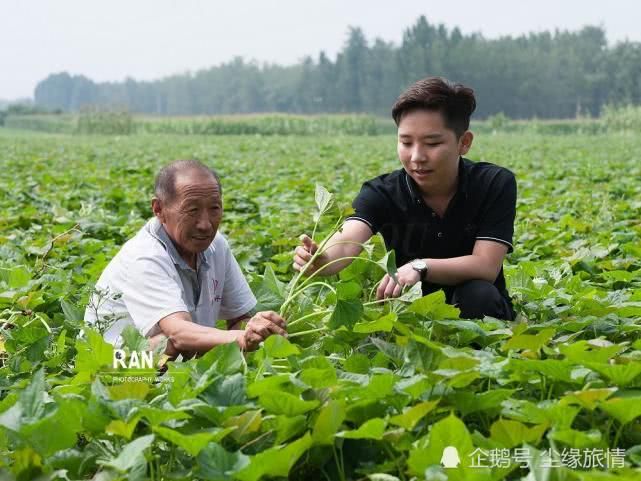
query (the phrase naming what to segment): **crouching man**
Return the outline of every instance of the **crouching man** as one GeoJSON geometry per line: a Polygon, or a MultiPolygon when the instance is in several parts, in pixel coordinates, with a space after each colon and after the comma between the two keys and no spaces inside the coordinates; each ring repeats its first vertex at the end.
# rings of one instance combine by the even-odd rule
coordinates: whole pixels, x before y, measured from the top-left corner
{"type": "Polygon", "coordinates": [[[223,215],[222,188],[218,174],[199,162],[192,160],[178,160],[163,168],[156,178],[152,209],[155,217],[124,245],[103,271],[96,285],[96,291],[85,312],[85,321],[95,323],[97,319],[116,319],[104,333],[105,340],[115,345],[120,344],[120,336],[125,326],[132,325],[155,346],[164,336],[168,339],[166,351],[168,355],[203,353],[220,344],[235,342],[244,350],[254,350],[262,340],[273,334],[286,335],[286,322],[276,312],[252,312],[257,302],[235,259],[225,238],[217,232],[223,215]],[[227,320],[227,330],[214,328],[218,319],[227,320]]]}
{"type": "MultiPolygon", "coordinates": [[[[353,203],[355,213],[345,221],[342,231],[330,238],[327,251],[315,258],[314,265],[306,267],[306,273],[317,271],[322,275],[335,274],[351,262],[339,259],[358,255],[361,249],[357,243],[363,243],[376,233],[381,232],[388,249],[395,249],[398,272],[396,280],[385,274],[377,290],[378,298],[398,297],[404,288],[420,282],[424,295],[442,288],[445,293],[446,301],[459,307],[463,318],[481,318],[489,316],[513,321],[515,315],[503,273],[503,259],[512,249],[517,190],[514,174],[507,169],[487,162],[473,162],[463,157],[472,146],[473,134],[469,129],[470,117],[476,106],[473,89],[437,77],[429,77],[415,83],[399,96],[391,112],[397,127],[397,151],[401,168],[365,182],[353,203]]],[[[294,255],[294,269],[302,270],[319,247],[306,235],[294,255]]]]}

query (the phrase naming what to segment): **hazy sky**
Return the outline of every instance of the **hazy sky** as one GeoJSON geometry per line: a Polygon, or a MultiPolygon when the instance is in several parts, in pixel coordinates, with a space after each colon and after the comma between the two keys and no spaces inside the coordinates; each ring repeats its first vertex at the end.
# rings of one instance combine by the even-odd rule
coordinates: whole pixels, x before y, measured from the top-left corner
{"type": "Polygon", "coordinates": [[[345,41],[349,24],[361,27],[369,40],[377,37],[399,44],[404,29],[413,23],[423,13],[430,23],[444,23],[449,29],[458,26],[464,33],[479,32],[489,38],[557,28],[575,30],[585,25],[603,26],[611,43],[625,39],[641,41],[641,2],[634,0],[442,0],[438,1],[426,0],[233,0],[229,1],[179,0],[0,0],[0,100],[32,96],[36,84],[50,73],[63,71],[85,75],[97,81],[115,81],[130,76],[136,79],[155,79],[174,73],[197,70],[218,64],[239,55],[249,59],[290,64],[309,54],[315,56],[323,49],[333,58],[345,41]]]}

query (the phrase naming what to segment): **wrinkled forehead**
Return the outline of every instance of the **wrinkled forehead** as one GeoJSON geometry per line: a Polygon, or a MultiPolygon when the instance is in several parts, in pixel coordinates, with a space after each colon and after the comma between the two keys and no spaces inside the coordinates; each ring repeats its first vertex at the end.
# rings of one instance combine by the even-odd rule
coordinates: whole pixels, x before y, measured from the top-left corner
{"type": "Polygon", "coordinates": [[[193,171],[181,172],[176,176],[175,185],[176,194],[179,199],[185,199],[206,198],[219,199],[221,196],[219,183],[211,173],[204,172],[200,170],[191,170],[193,171]]]}

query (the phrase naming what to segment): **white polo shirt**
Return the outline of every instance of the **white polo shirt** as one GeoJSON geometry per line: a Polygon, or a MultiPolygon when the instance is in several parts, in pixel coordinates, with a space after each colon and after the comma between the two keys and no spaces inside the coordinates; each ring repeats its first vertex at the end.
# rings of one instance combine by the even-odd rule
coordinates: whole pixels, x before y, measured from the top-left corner
{"type": "Polygon", "coordinates": [[[197,270],[192,269],[182,258],[160,222],[154,217],[133,238],[126,242],[102,273],[96,285],[96,291],[104,293],[101,301],[96,293],[85,310],[85,321],[91,324],[96,323],[96,313],[101,320],[117,319],[104,334],[106,341],[116,345],[120,343],[119,337],[125,326],[132,325],[144,336],[150,337],[161,332],[157,322],[168,315],[177,312],[189,312],[193,322],[205,326],[214,327],[217,319],[233,319],[247,313],[255,307],[257,302],[234,257],[224,236],[218,233],[209,247],[197,257],[197,270]]]}

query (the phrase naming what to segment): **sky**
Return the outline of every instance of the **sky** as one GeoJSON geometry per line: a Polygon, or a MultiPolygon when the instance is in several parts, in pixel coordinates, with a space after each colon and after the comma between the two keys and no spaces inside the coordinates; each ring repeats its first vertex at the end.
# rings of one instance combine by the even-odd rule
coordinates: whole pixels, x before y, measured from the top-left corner
{"type": "Polygon", "coordinates": [[[82,74],[96,81],[120,81],[129,76],[138,80],[153,80],[173,74],[203,69],[231,60],[234,56],[287,65],[296,63],[306,55],[316,56],[323,49],[332,59],[345,43],[349,26],[361,27],[369,41],[377,37],[399,44],[404,29],[412,25],[420,15],[425,15],[430,23],[460,28],[463,33],[478,32],[489,38],[555,29],[577,30],[586,25],[603,26],[610,44],[625,40],[641,42],[641,2],[634,0],[520,0],[385,0],[235,0],[231,1],[195,0],[0,0],[0,100],[32,97],[36,84],[52,73],[66,71],[72,74],[82,74]]]}

